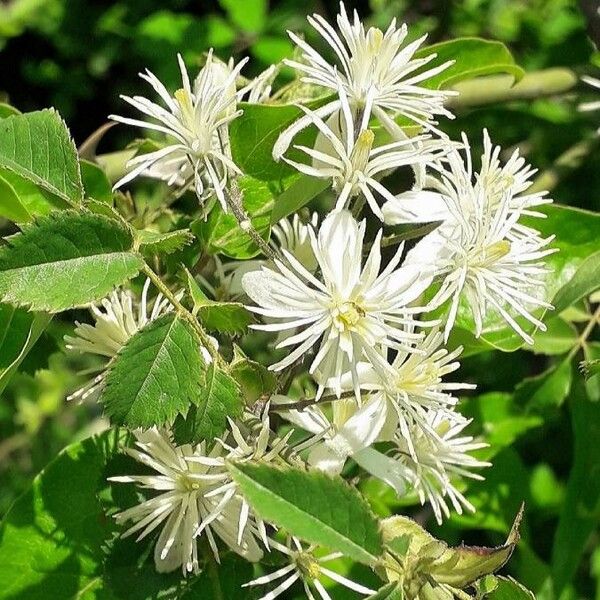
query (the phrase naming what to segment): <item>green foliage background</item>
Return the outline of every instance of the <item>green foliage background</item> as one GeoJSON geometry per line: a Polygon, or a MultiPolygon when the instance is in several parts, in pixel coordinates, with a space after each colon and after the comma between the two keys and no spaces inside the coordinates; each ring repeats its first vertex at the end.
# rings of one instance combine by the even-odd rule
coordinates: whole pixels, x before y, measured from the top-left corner
{"type": "MultiPolygon", "coordinates": [[[[487,455],[494,463],[483,482],[470,485],[468,496],[478,509],[476,515],[455,516],[433,533],[451,543],[498,544],[503,541],[521,502],[527,503],[522,538],[508,570],[542,600],[600,599],[600,550],[598,544],[600,513],[600,378],[585,381],[575,367],[580,359],[600,357],[597,326],[591,325],[584,343],[579,339],[594,308],[586,295],[560,317],[550,318],[548,334],[538,336],[533,351],[500,352],[492,350],[465,358],[460,379],[478,382],[478,392],[461,405],[491,445],[487,455]]],[[[137,72],[147,67],[172,89],[178,84],[174,54],[180,50],[189,65],[199,61],[211,45],[221,57],[250,55],[250,75],[293,52],[284,29],[303,30],[311,37],[304,17],[314,9],[334,16],[337,2],[241,0],[200,1],[182,0],[147,0],[108,2],[84,0],[11,0],[0,4],[0,95],[23,112],[54,106],[66,120],[78,145],[106,120],[107,114],[123,111],[118,95],[143,91],[137,72]]],[[[91,365],[62,352],[64,334],[71,333],[73,319],[87,319],[84,310],[53,319],[2,394],[0,409],[0,515],[4,514],[15,499],[26,490],[34,476],[66,445],[101,428],[100,406],[66,404],[65,398],[82,379],[77,372],[91,365]]],[[[578,74],[595,74],[594,62],[600,64],[586,32],[586,20],[575,0],[481,0],[447,1],[373,0],[354,4],[370,23],[384,28],[393,16],[410,24],[412,37],[429,31],[431,43],[454,37],[476,35],[505,42],[526,72],[564,65],[578,74]]],[[[495,142],[508,149],[518,144],[528,160],[543,172],[553,169],[553,198],[562,204],[599,211],[600,207],[600,155],[594,137],[600,114],[577,112],[577,103],[596,98],[594,91],[578,85],[559,96],[459,110],[449,132],[454,138],[464,129],[475,143],[485,125],[495,142]],[[583,139],[589,144],[582,156],[555,169],[557,159],[583,139]]],[[[388,489],[369,479],[361,488],[382,517],[405,509],[388,489]]],[[[101,151],[116,150],[130,141],[130,132],[115,127],[102,142],[101,151]]],[[[593,240],[600,235],[597,219],[589,231],[573,232],[573,239],[593,240]]],[[[0,338],[12,314],[0,311],[0,338]]],[[[258,335],[243,348],[249,353],[261,343],[258,335]]],[[[148,195],[145,214],[151,213],[154,199],[148,195]]],[[[423,521],[429,514],[409,511],[423,521]]],[[[3,234],[10,232],[8,222],[2,222],[3,234]]],[[[554,226],[570,227],[559,220],[554,226]]]]}

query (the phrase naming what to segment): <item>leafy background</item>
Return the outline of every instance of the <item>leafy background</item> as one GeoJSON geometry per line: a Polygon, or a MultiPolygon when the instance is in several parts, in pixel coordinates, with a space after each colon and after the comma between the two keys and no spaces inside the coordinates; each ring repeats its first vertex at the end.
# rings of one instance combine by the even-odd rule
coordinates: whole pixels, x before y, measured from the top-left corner
{"type": "MultiPolygon", "coordinates": [[[[600,357],[597,327],[590,319],[594,306],[584,293],[572,308],[549,320],[549,333],[537,337],[534,350],[503,353],[492,349],[466,358],[459,376],[479,384],[477,393],[464,400],[462,407],[492,445],[486,455],[494,461],[485,482],[472,484],[467,495],[479,510],[474,516],[455,516],[438,529],[428,520],[430,530],[450,543],[499,544],[504,540],[521,502],[526,502],[523,538],[507,570],[544,600],[600,599],[600,551],[598,547],[600,510],[600,384],[597,377],[585,383],[575,365],[584,357],[600,357]]],[[[106,120],[106,115],[123,110],[118,93],[146,92],[136,73],[148,66],[170,87],[177,86],[176,52],[181,51],[189,65],[196,63],[211,45],[221,57],[250,55],[249,76],[293,52],[284,29],[303,30],[311,40],[313,33],[306,28],[305,14],[314,10],[333,16],[338,3],[254,0],[209,2],[181,0],[102,2],[98,0],[15,0],[0,3],[0,95],[23,112],[54,106],[66,120],[78,145],[106,120]]],[[[86,311],[73,311],[54,320],[35,341],[35,346],[1,395],[0,410],[0,515],[4,514],[15,499],[28,489],[33,477],[67,444],[84,438],[104,427],[99,406],[67,404],[64,398],[82,381],[77,372],[91,365],[81,359],[63,354],[63,335],[72,332],[73,319],[86,319],[86,311]]],[[[458,36],[476,35],[505,42],[526,72],[565,66],[577,74],[594,74],[600,62],[586,32],[597,28],[574,0],[468,0],[451,2],[391,0],[354,3],[371,24],[385,27],[394,15],[410,24],[412,37],[428,31],[431,43],[458,36]]],[[[594,135],[600,116],[576,111],[579,101],[595,99],[593,90],[579,85],[551,98],[494,104],[458,111],[458,118],[446,129],[454,136],[464,129],[477,146],[482,126],[487,127],[493,140],[509,150],[517,145],[546,178],[558,203],[586,209],[600,210],[600,158],[594,135]]],[[[430,514],[403,506],[388,489],[369,479],[361,487],[377,513],[383,516],[407,511],[423,522],[430,514]]],[[[550,224],[571,234],[571,244],[593,243],[600,231],[597,220],[582,225],[558,218],[550,224]]],[[[84,537],[90,553],[78,567],[84,577],[106,532],[89,531],[84,537]]],[[[115,127],[101,143],[102,152],[117,150],[130,141],[130,132],[115,127]]],[[[3,326],[15,317],[9,309],[0,308],[0,349],[9,354],[11,340],[2,339],[3,326]]],[[[89,443],[80,452],[99,459],[112,451],[89,443]]],[[[244,349],[261,360],[259,337],[246,341],[244,349]]],[[[157,201],[142,185],[140,194],[146,194],[146,212],[137,215],[142,221],[157,201]]],[[[36,495],[44,492],[40,485],[21,500],[34,511],[36,495]]],[[[115,569],[112,584],[117,587],[128,585],[127,575],[115,569]]],[[[64,494],[65,505],[76,501],[77,481],[64,494]]],[[[139,576],[151,590],[152,571],[139,576]]],[[[55,519],[67,519],[66,512],[57,505],[55,519]]],[[[68,456],[61,460],[82,464],[77,456],[68,456]]],[[[2,222],[2,234],[11,233],[9,223],[2,222]]]]}

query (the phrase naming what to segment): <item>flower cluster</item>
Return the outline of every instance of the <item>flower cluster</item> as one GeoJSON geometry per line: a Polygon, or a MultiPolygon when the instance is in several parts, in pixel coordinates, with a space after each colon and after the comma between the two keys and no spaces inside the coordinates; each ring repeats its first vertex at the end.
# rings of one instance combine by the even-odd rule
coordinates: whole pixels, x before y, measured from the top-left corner
{"type": "MultiPolygon", "coordinates": [[[[240,302],[260,318],[250,327],[271,334],[277,356],[268,368],[279,375],[277,391],[228,423],[227,431],[218,439],[185,444],[171,426],[135,432],[136,448],[127,450],[150,473],[111,478],[116,482],[135,484],[149,495],[144,501],[115,515],[119,523],[132,522],[125,534],[143,538],[160,528],[154,557],[158,571],[199,571],[198,540],[204,535],[218,562],[220,544],[253,562],[276,550],[290,563],[246,585],[276,584],[262,599],[271,600],[300,580],[308,598],[331,598],[321,582],[321,575],[363,595],[376,593],[322,565],[338,555],[321,556],[294,537],[285,538],[255,513],[229,472],[228,463],[262,462],[340,474],[349,459],[403,496],[410,494],[421,504],[429,504],[438,523],[454,511],[475,510],[462,491],[462,480],[481,478],[477,470],[490,465],[476,455],[486,445],[464,431],[471,422],[460,414],[458,393],[476,386],[454,381],[462,348],[453,343],[452,332],[462,324],[481,337],[491,321],[510,327],[529,344],[533,329],[545,329],[540,315],[551,307],[545,298],[546,258],[554,249],[533,226],[547,197],[530,189],[533,172],[516,150],[506,161],[484,130],[482,155],[475,168],[468,139],[453,141],[440,131],[440,117],[453,118],[444,103],[452,93],[425,84],[451,65],[421,51],[424,38],[407,43],[407,27],[393,21],[386,31],[364,27],[355,12],[351,20],[341,3],[337,30],[318,14],[308,20],[336,56],[333,64],[300,37],[289,33],[298,48],[297,59],[284,62],[298,72],[300,81],[323,92],[324,101],[312,107],[300,105],[301,117],[281,132],[271,154],[305,176],[330,182],[328,214],[295,215],[272,226],[272,238],[261,247],[266,258],[242,262],[213,259],[201,281],[215,295],[240,302]],[[430,224],[429,232],[407,249],[394,225],[430,224]],[[309,402],[297,402],[288,389],[298,373],[315,385],[309,402]],[[414,173],[414,187],[399,194],[389,175],[401,168],[414,173]],[[296,428],[281,437],[270,416],[273,410],[296,428]],[[310,126],[316,135],[314,145],[293,143],[297,135],[310,126]]],[[[151,120],[113,119],[163,134],[157,150],[134,157],[119,187],[140,175],[162,179],[179,192],[193,191],[201,202],[216,198],[224,211],[231,210],[245,233],[253,226],[231,201],[236,178],[243,174],[232,158],[229,125],[243,113],[238,102],[275,102],[270,93],[279,69],[274,66],[249,82],[239,75],[246,61],[221,63],[211,53],[193,83],[180,57],[182,88],[172,95],[150,71],[140,75],[158,94],[164,106],[139,96],[123,98],[151,120]]],[[[96,324],[80,325],[67,340],[68,348],[113,359],[130,338],[147,323],[174,308],[160,295],[149,303],[147,281],[139,303],[129,291],[115,292],[91,311],[96,324]]],[[[102,391],[106,362],[100,375],[72,396],[83,398],[102,391]]]]}

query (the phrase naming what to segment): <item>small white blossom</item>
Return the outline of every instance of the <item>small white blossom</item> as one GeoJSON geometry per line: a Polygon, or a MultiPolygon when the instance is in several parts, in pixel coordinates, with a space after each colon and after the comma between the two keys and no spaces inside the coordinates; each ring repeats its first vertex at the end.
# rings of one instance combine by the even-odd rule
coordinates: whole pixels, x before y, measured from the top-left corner
{"type": "MultiPolygon", "coordinates": [[[[435,76],[451,65],[450,61],[429,69],[425,66],[437,56],[433,53],[418,59],[413,56],[425,40],[424,36],[410,43],[405,43],[408,32],[406,24],[397,28],[395,18],[385,32],[372,27],[366,31],[355,10],[353,22],[349,20],[344,4],[340,1],[340,13],[337,17],[339,33],[318,13],[307,19],[335,53],[340,66],[330,64],[311,46],[292,32],[288,32],[291,38],[301,50],[303,62],[289,60],[283,61],[303,74],[302,81],[324,87],[335,92],[341,84],[351,106],[361,111],[361,130],[366,129],[372,112],[386,125],[388,121],[383,118],[387,110],[393,116],[402,115],[414,122],[430,129],[435,126],[434,115],[443,115],[452,119],[452,114],[443,106],[444,101],[455,92],[429,89],[421,86],[423,82],[435,76]]],[[[304,117],[284,131],[274,146],[273,155],[278,159],[284,154],[296,134],[311,123],[310,117],[304,117]]],[[[340,99],[335,99],[317,110],[316,114],[322,118],[339,110],[341,106],[340,99]]]]}
{"type": "Polygon", "coordinates": [[[504,167],[498,161],[499,148],[494,148],[484,131],[484,152],[480,173],[473,174],[469,145],[464,137],[465,160],[457,150],[451,151],[440,164],[435,165],[439,177],[428,177],[429,186],[437,191],[412,191],[383,206],[386,223],[443,221],[441,226],[423,238],[407,256],[406,264],[434,265],[443,282],[432,304],[451,301],[445,328],[446,340],[455,322],[461,297],[466,299],[474,320],[476,337],[482,334],[484,320],[492,308],[529,344],[533,339],[514,318],[520,316],[542,330],[546,327],[532,313],[533,308],[552,308],[542,297],[545,289],[545,278],[549,271],[542,260],[556,250],[547,248],[554,236],[543,239],[536,230],[519,222],[522,215],[544,216],[530,208],[549,202],[543,193],[525,193],[531,184],[530,179],[533,172],[515,152],[504,167]]]}
{"type": "Polygon", "coordinates": [[[204,442],[194,447],[190,445],[176,446],[165,432],[153,428],[145,432],[136,432],[138,449],[127,449],[128,454],[154,471],[153,475],[138,475],[111,477],[111,482],[132,483],[159,494],[114,516],[118,523],[133,521],[133,525],[122,535],[127,536],[139,532],[138,541],[162,525],[162,530],[155,547],[154,558],[157,572],[169,572],[181,566],[184,573],[199,571],[196,539],[203,531],[218,562],[219,556],[215,535],[234,551],[250,561],[260,560],[262,552],[256,542],[253,531],[247,526],[242,535],[238,535],[238,525],[243,508],[241,499],[236,496],[225,500],[219,490],[222,482],[230,477],[223,465],[221,447],[217,445],[207,455],[204,442]]]}
{"type": "Polygon", "coordinates": [[[211,50],[204,66],[194,84],[193,89],[182,58],[178,55],[183,87],[172,96],[158,79],[149,71],[140,74],[141,78],[148,82],[164,102],[166,108],[141,96],[121,96],[124,100],[152,120],[145,121],[112,115],[112,119],[122,123],[160,132],[166,135],[168,143],[158,150],[138,156],[129,161],[130,172],[114,186],[118,188],[141,174],[158,174],[170,184],[179,184],[184,189],[193,185],[198,198],[202,200],[213,191],[225,211],[227,206],[224,194],[229,172],[242,173],[230,158],[227,128],[228,123],[240,115],[241,111],[236,110],[235,80],[245,61],[230,69],[222,63],[213,63],[211,50]],[[224,69],[230,70],[229,75],[224,76],[224,69]]]}
{"type": "Polygon", "coordinates": [[[271,573],[248,582],[243,587],[265,585],[275,582],[280,582],[258,600],[273,600],[281,595],[299,580],[302,584],[308,600],[317,600],[313,590],[315,590],[321,600],[333,600],[321,581],[323,576],[351,590],[368,597],[376,592],[339,574],[323,565],[331,561],[342,557],[342,553],[334,553],[323,556],[314,556],[315,546],[303,547],[299,539],[291,536],[287,546],[273,540],[270,541],[271,547],[279,551],[288,557],[289,564],[271,573]]]}
{"type": "Polygon", "coordinates": [[[420,268],[397,268],[402,252],[402,246],[380,274],[380,231],[367,257],[363,262],[363,241],[366,223],[359,224],[346,210],[330,213],[321,226],[318,237],[311,231],[312,247],[321,271],[321,280],[304,268],[290,253],[283,251],[288,264],[275,260],[275,268],[264,267],[243,277],[242,284],[247,294],[258,306],[249,307],[254,312],[279,322],[254,326],[265,331],[299,331],[279,344],[279,348],[297,346],[284,359],[271,366],[271,370],[282,370],[301,357],[320,341],[319,348],[308,371],[317,378],[321,391],[330,384],[339,395],[342,375],[349,371],[352,375],[355,392],[359,397],[359,384],[356,366],[360,360],[366,360],[376,365],[382,363],[381,348],[407,349],[421,335],[408,330],[415,324],[414,315],[424,309],[409,306],[432,282],[426,271],[420,268]]]}
{"type": "Polygon", "coordinates": [[[297,145],[293,147],[305,152],[312,161],[312,165],[285,158],[283,159],[301,172],[314,177],[331,179],[333,188],[337,195],[336,210],[345,208],[352,197],[362,193],[374,214],[383,221],[383,215],[374,194],[380,194],[386,201],[394,201],[396,197],[379,181],[385,172],[404,166],[409,166],[433,161],[449,148],[448,144],[423,144],[430,136],[421,136],[397,141],[373,148],[374,134],[370,129],[360,130],[356,123],[343,88],[339,88],[342,121],[336,132],[315,112],[303,107],[305,114],[316,126],[326,141],[322,149],[297,145]]]}
{"type": "Polygon", "coordinates": [[[298,260],[303,267],[312,272],[314,272],[318,265],[312,246],[311,240],[310,231],[317,232],[319,217],[317,213],[313,212],[309,222],[303,223],[296,212],[291,219],[287,218],[282,219],[272,227],[272,232],[271,245],[277,250],[284,250],[288,252],[298,260]]]}
{"type": "Polygon", "coordinates": [[[436,435],[429,427],[429,415],[433,413],[437,414],[450,413],[459,402],[453,393],[459,390],[474,389],[474,385],[463,383],[443,381],[445,376],[457,370],[460,365],[456,359],[462,351],[461,346],[451,352],[441,347],[443,340],[443,334],[435,329],[423,340],[417,343],[412,352],[400,351],[383,375],[369,365],[364,365],[360,372],[361,388],[369,392],[374,399],[384,398],[389,409],[385,427],[378,438],[379,441],[392,439],[396,434],[404,437],[409,448],[414,444],[411,435],[415,427],[422,430],[424,434],[436,435]]]}
{"type": "MultiPolygon", "coordinates": [[[[65,336],[66,348],[76,352],[94,354],[112,359],[134,334],[147,324],[162,315],[172,310],[171,304],[160,293],[152,302],[148,302],[148,295],[150,280],[147,278],[142,291],[141,299],[138,303],[131,292],[125,289],[115,290],[106,298],[101,301],[99,306],[92,304],[89,309],[95,322],[94,325],[76,322],[76,327],[72,336],[65,336]]],[[[101,373],[67,398],[74,399],[84,400],[91,397],[97,397],[103,387],[105,364],[101,373]]]]}
{"type": "MultiPolygon", "coordinates": [[[[582,112],[588,112],[600,110],[600,100],[591,100],[593,101],[583,102],[578,105],[578,110],[582,112]]],[[[597,90],[600,90],[600,79],[588,76],[582,76],[581,79],[583,82],[589,85],[597,90]]],[[[597,133],[600,133],[600,129],[597,129],[597,133]]]]}
{"type": "Polygon", "coordinates": [[[455,414],[450,419],[447,412],[438,413],[431,411],[428,417],[429,428],[438,434],[432,437],[420,425],[414,424],[409,436],[412,441],[410,447],[407,441],[407,437],[398,432],[395,438],[396,446],[394,452],[395,458],[405,473],[406,478],[418,496],[421,504],[430,503],[437,521],[441,523],[443,515],[448,518],[450,514],[447,497],[458,514],[462,514],[464,508],[475,513],[475,508],[455,486],[452,479],[464,477],[479,480],[484,478],[478,474],[474,473],[469,469],[492,466],[487,462],[478,460],[468,453],[487,447],[486,443],[474,441],[472,436],[461,436],[463,429],[471,422],[455,414]]]}

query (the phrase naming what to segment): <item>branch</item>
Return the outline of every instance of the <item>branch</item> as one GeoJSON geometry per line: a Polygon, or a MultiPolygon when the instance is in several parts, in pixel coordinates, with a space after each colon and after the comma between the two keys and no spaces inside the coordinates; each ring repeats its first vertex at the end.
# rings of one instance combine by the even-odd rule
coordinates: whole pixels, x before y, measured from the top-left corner
{"type": "Polygon", "coordinates": [[[145,264],[143,268],[144,272],[156,287],[169,301],[177,311],[180,316],[188,321],[200,339],[202,344],[207,350],[217,366],[223,369],[226,367],[226,363],[218,351],[214,346],[209,336],[192,313],[186,308],[181,303],[148,264],[145,264]]]}
{"type": "Polygon", "coordinates": [[[278,257],[273,249],[260,235],[253,226],[250,219],[243,206],[243,193],[235,180],[232,180],[227,195],[227,201],[228,205],[239,224],[240,229],[249,235],[265,256],[274,261],[278,257]]]}

